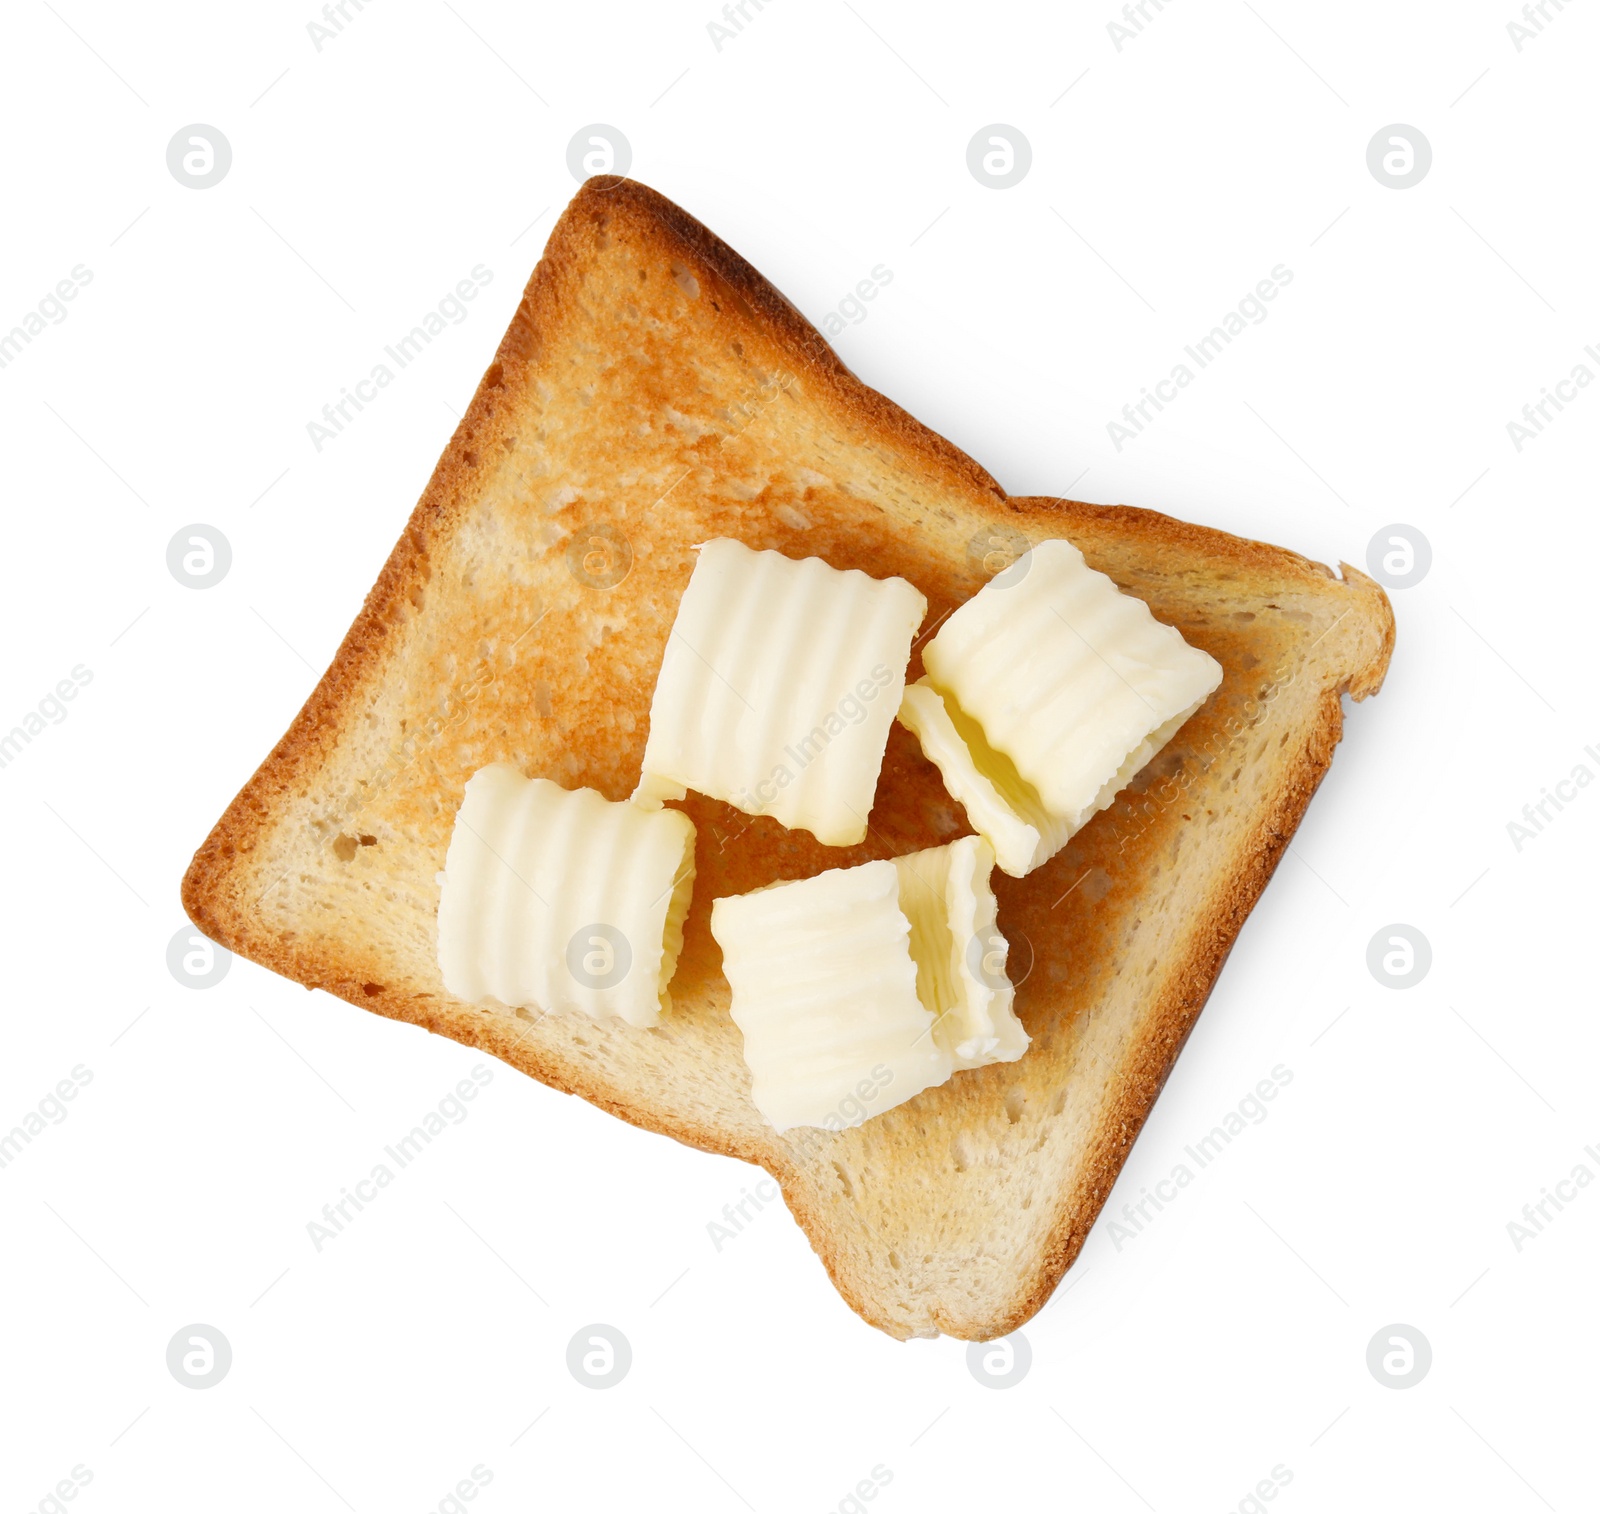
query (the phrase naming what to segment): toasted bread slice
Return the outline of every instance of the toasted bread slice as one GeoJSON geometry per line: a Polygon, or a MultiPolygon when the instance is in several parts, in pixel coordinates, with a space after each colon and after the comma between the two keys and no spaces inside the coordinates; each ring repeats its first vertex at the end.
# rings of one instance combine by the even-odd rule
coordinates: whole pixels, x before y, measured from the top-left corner
{"type": "Polygon", "coordinates": [[[1008,496],[980,466],[853,376],[800,314],[748,264],[684,212],[637,182],[591,178],[561,217],[492,364],[357,620],[303,710],[200,847],[183,883],[183,903],[199,928],[234,951],[304,984],[485,1050],[636,1125],[767,1168],[846,1301],[890,1335],[995,1338],[1027,1321],[1075,1258],[1230,949],[1321,779],[1342,731],[1341,696],[1376,692],[1393,646],[1393,617],[1383,592],[1366,576],[1142,510],[1008,496]],[[913,582],[931,601],[925,630],[984,583],[987,536],[1062,537],[1225,667],[1224,683],[1129,790],[1033,875],[995,881],[1029,1052],[1019,1061],[962,1073],[854,1130],[774,1133],[756,1112],[708,916],[714,897],[946,842],[969,828],[907,730],[894,727],[864,845],[839,849],[693,794],[682,805],[698,826],[697,881],[668,1019],[656,1031],[455,1002],[442,987],[436,953],[437,880],[467,778],[493,761],[622,800],[638,780],[653,686],[696,544],[718,536],[913,582]]]}

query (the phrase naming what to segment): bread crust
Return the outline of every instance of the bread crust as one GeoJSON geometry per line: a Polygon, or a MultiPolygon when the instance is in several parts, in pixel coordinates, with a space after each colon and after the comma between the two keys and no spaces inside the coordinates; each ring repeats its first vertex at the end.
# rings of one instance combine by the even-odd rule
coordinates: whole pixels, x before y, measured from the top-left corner
{"type": "MultiPolygon", "coordinates": [[[[746,261],[681,209],[633,180],[590,179],[564,213],[471,404],[353,625],[307,703],[196,852],[182,883],[182,904],[198,928],[234,952],[360,1007],[472,1045],[642,1128],[768,1169],[843,1297],[867,1320],[899,1338],[941,1332],[982,1340],[1012,1332],[1040,1308],[1078,1254],[1247,917],[1290,841],[1343,733],[1342,694],[1361,700],[1379,691],[1394,643],[1394,616],[1380,587],[1347,565],[1340,576],[1298,554],[1132,507],[1008,496],[980,465],[853,376],[804,317],[746,261]],[[1193,842],[1167,803],[1142,830],[1109,848],[1145,794],[1119,799],[1046,870],[1000,891],[1029,925],[1069,867],[1111,878],[1104,911],[1075,909],[1033,954],[1070,935],[1072,989],[1029,999],[1036,1043],[1010,1087],[986,1068],[909,1102],[938,1112],[905,1118],[899,1109],[822,1144],[781,1141],[733,1101],[701,1109],[648,1091],[648,1069],[631,1071],[580,1055],[550,1025],[451,1001],[415,948],[379,959],[362,932],[389,928],[381,915],[351,919],[331,935],[274,891],[346,886],[327,859],[317,797],[406,657],[418,660],[433,622],[459,614],[461,538],[506,504],[505,461],[533,454],[522,438],[531,417],[551,431],[566,420],[552,373],[567,354],[621,336],[617,265],[651,286],[652,314],[687,309],[672,352],[713,355],[729,343],[753,369],[792,374],[775,403],[788,407],[752,476],[778,476],[785,459],[869,460],[884,493],[785,484],[819,556],[910,576],[946,609],[979,586],[982,572],[956,550],[976,522],[1038,539],[1059,533],[1225,663],[1224,688],[1173,744],[1186,804],[1223,780],[1215,756],[1192,774],[1193,754],[1268,653],[1295,664],[1285,693],[1268,695],[1250,732],[1282,737],[1204,886],[1205,900],[1155,967],[1147,997],[1120,1010],[1129,1025],[1125,1056],[1099,1092],[1071,1070],[1106,994],[1077,986],[1128,951],[1142,922],[1134,880],[1193,842]],[[894,1247],[887,1271],[873,1249],[872,1224],[845,1169],[880,1162],[904,1190],[932,1138],[964,1140],[1045,1091],[1031,1079],[1059,1065],[1080,1138],[1037,1137],[1062,1173],[1021,1249],[979,1300],[930,1272],[903,1297],[894,1247]],[[687,305],[663,285],[662,272],[695,291],[687,305]],[[824,1189],[834,1169],[845,1192],[824,1189]]],[[[734,516],[696,472],[696,494],[627,518],[662,597],[686,574],[688,537],[731,517],[747,536],[781,530],[782,500],[734,516]]],[[[727,1061],[726,993],[704,930],[705,897],[698,898],[673,1000],[685,1006],[693,1054],[735,1088],[744,1070],[727,1061]]],[[[906,849],[942,790],[919,769],[920,753],[894,741],[866,849],[825,849],[827,866],[906,849]]],[[[759,820],[734,837],[721,892],[817,870],[819,855],[759,820]]],[[[368,805],[437,848],[439,821],[409,773],[368,805]]],[[[642,741],[574,749],[596,787],[617,786],[642,741]]],[[[882,1231],[936,1229],[908,1198],[875,1211],[882,1231]]],[[[537,656],[571,653],[585,600],[536,645],[537,656]]],[[[1255,778],[1262,758],[1217,789],[1222,814],[1255,778]]],[[[726,807],[692,798],[686,805],[703,830],[728,822],[726,807]]],[[[473,763],[493,757],[470,716],[458,741],[473,763]]],[[[638,647],[663,634],[653,622],[639,626],[638,647]]]]}

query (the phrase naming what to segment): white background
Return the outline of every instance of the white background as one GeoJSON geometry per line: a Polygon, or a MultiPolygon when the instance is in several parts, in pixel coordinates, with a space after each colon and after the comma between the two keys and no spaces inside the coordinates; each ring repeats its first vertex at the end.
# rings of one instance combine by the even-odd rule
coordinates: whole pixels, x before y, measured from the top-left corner
{"type": "Polygon", "coordinates": [[[1594,81],[1600,14],[1571,4],[1517,50],[1511,0],[1317,6],[1280,0],[1173,0],[1118,51],[1112,3],[939,9],[898,0],[773,0],[718,51],[710,1],[544,8],[476,0],[373,0],[317,51],[311,1],[237,6],[13,0],[5,15],[0,331],[82,263],[93,281],[0,375],[6,575],[0,728],[10,728],[80,663],[93,681],[0,775],[8,903],[0,1130],[20,1120],[80,1063],[93,1080],[0,1174],[0,1481],[7,1509],[39,1509],[75,1465],[93,1474],[69,1506],[85,1510],[436,1510],[476,1465],[493,1477],[468,1507],[837,1511],[875,1466],[892,1474],[870,1509],[1251,1510],[1251,1489],[1282,1468],[1274,1510],[1593,1508],[1598,1184],[1517,1250],[1506,1227],[1598,1145],[1592,879],[1600,789],[1587,788],[1519,851],[1506,826],[1599,745],[1592,619],[1597,392],[1588,389],[1519,453],[1506,426],[1597,344],[1594,81]],[[627,135],[634,173],[720,232],[819,322],[879,263],[894,279],[836,343],[851,367],[984,463],[1010,491],[1134,503],[1361,566],[1379,528],[1402,522],[1432,543],[1432,571],[1395,597],[1400,640],[1382,697],[1349,711],[1345,743],[1123,1172],[1108,1214],[1152,1183],[1278,1063],[1293,1083],[1159,1221],[1119,1249],[1102,1220],[1053,1303],[1026,1327],[1032,1370],[1009,1391],[980,1385],[960,1341],[894,1343],[847,1310],[781,1206],[715,1251],[706,1227],[758,1174],[634,1130],[499,1065],[471,1113],[319,1255],[305,1225],[482,1057],[237,963],[217,988],[181,987],[165,966],[188,855],[308,694],[390,549],[573,187],[566,144],[595,121],[627,135]],[[469,314],[319,454],[305,425],[478,263],[494,277],[469,314]],[[1120,453],[1105,426],[1279,263],[1294,274],[1268,315],[1120,453]],[[564,1366],[567,1340],[592,1321],[626,1333],[634,1367],[615,1389],[580,1387],[564,1366]],[[181,1387],[164,1365],[168,1339],[194,1321],[227,1335],[234,1365],[214,1389],[181,1387]],[[1027,135],[1033,168],[1014,189],[986,189],[966,169],[968,140],[995,121],[1027,135]],[[234,163],[214,189],[185,188],[165,166],[172,134],[197,121],[227,134],[234,163]],[[1368,172],[1367,142],[1390,122],[1421,129],[1435,155],[1424,182],[1395,191],[1368,172]],[[1395,921],[1427,935],[1433,969],[1405,992],[1375,982],[1366,943],[1395,921]],[[202,592],[168,573],[167,541],[195,521],[227,535],[232,571],[202,592]],[[1428,1337],[1432,1371],[1403,1392],[1374,1380],[1366,1345],[1392,1322],[1428,1337]]]}

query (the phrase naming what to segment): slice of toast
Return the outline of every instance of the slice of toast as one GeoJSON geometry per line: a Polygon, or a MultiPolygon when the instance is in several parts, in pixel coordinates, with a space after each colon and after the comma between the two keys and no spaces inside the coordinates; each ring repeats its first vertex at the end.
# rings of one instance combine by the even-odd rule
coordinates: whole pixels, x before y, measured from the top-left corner
{"type": "Polygon", "coordinates": [[[890,1335],[992,1338],[1017,1328],[1042,1305],[1079,1250],[1248,913],[1279,860],[1342,735],[1341,693],[1360,699],[1379,689],[1394,640],[1390,604],[1368,577],[1142,510],[1008,496],[976,463],[852,376],[800,313],[734,252],[671,202],[627,179],[586,182],[558,223],[492,364],[359,616],[306,706],[197,851],[181,891],[193,922],[229,949],[307,985],[485,1050],[636,1125],[765,1166],[850,1306],[890,1335]],[[893,728],[865,844],[839,849],[693,794],[682,805],[698,826],[697,881],[669,1019],[656,1031],[456,1002],[443,990],[436,958],[437,879],[467,778],[492,761],[623,800],[638,780],[652,689],[695,544],[718,536],[911,581],[931,602],[923,635],[1006,562],[994,545],[1058,535],[1224,666],[1223,685],[1133,785],[1048,864],[1024,879],[994,878],[1028,1054],[953,1079],[850,1131],[773,1133],[756,1112],[707,915],[715,896],[943,843],[969,828],[907,730],[893,728]]]}

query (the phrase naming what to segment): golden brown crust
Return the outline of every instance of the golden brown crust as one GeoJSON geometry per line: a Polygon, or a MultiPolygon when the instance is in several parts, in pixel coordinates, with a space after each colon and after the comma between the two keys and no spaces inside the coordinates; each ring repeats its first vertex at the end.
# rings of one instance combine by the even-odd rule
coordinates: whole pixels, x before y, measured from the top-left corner
{"type": "Polygon", "coordinates": [[[1083,1176],[1063,1207],[1063,1217],[1051,1239],[1046,1262],[1012,1314],[996,1323],[995,1337],[1013,1331],[1042,1307],[1081,1250],[1130,1151],[1218,979],[1239,932],[1274,872],[1331,762],[1333,750],[1342,735],[1343,717],[1337,692],[1323,696],[1324,719],[1305,733],[1306,744],[1270,810],[1264,814],[1254,838],[1223,897],[1194,938],[1188,959],[1176,967],[1176,983],[1153,1008],[1151,1027],[1122,1078],[1120,1096],[1107,1111],[1085,1162],[1083,1176]]]}
{"type": "Polygon", "coordinates": [[[980,466],[849,373],[812,326],[744,260],[680,209],[632,180],[591,179],[563,214],[486,375],[362,610],[307,704],[201,845],[182,883],[183,905],[201,930],[243,956],[371,1011],[469,1043],[643,1128],[768,1168],[845,1299],[889,1334],[1003,1335],[1037,1311],[1078,1253],[1233,944],[1325,772],[1342,729],[1341,692],[1360,700],[1380,688],[1395,636],[1388,599],[1367,576],[1145,510],[1006,496],[980,466]],[[1017,997],[1036,1046],[1022,1062],[967,1075],[823,1144],[778,1140],[752,1114],[705,915],[710,897],[947,839],[964,826],[909,736],[895,731],[865,845],[836,850],[693,796],[684,804],[700,830],[697,889],[666,1035],[578,1038],[568,1023],[521,1019],[453,1002],[436,981],[427,893],[464,775],[498,757],[621,797],[635,777],[650,684],[694,542],[719,533],[913,580],[930,598],[929,624],[984,581],[965,543],[983,526],[1073,538],[1089,559],[1225,664],[1224,686],[1153,768],[1045,869],[1001,890],[1002,928],[1025,935],[1040,974],[1017,997]],[[933,1233],[904,1192],[936,1190],[978,1229],[950,1242],[950,1275],[984,1258],[982,1226],[1009,1227],[1016,1215],[961,1175],[986,1160],[1049,1185],[1015,1257],[978,1296],[895,1258],[933,1233]],[[560,543],[598,520],[632,533],[634,586],[615,600],[575,588],[559,566],[560,543]],[[435,685],[456,682],[472,643],[492,648],[487,690],[412,751],[435,685]],[[1164,952],[1144,912],[1180,866],[1203,898],[1164,952]],[[508,567],[476,540],[505,518],[558,536],[508,567]],[[1096,1013],[1133,1026],[1119,1072],[1101,1087],[1085,1071],[1101,1053],[1096,1013]],[[364,843],[328,860],[352,806],[374,830],[371,875],[364,843]],[[561,408],[563,386],[585,383],[587,396],[589,434],[561,408]],[[407,757],[394,774],[370,749],[372,729],[407,757]],[[1118,988],[1117,963],[1151,978],[1143,999],[1118,988]],[[704,1090],[660,1093],[687,1066],[704,1090]]]}
{"type": "MultiPolygon", "coordinates": [[[[1371,625],[1370,655],[1318,693],[1315,719],[1300,732],[1301,746],[1201,920],[1183,959],[1174,961],[1166,988],[1153,1003],[1140,1037],[1114,1085],[1115,1094],[1102,1111],[1075,1184],[1064,1196],[1040,1266],[1026,1277],[1011,1305],[993,1316],[977,1339],[996,1339],[1018,1329],[1045,1304],[1086,1241],[1143,1126],[1223,968],[1243,923],[1266,887],[1325,774],[1343,730],[1341,692],[1362,699],[1380,689],[1394,643],[1394,617],[1386,596],[1370,578],[1343,564],[1343,574],[1354,599],[1347,612],[1371,625]]],[[[1054,514],[1051,526],[1083,546],[1090,521],[1163,549],[1236,564],[1255,574],[1322,587],[1335,578],[1328,568],[1289,551],[1131,507],[1100,507],[1061,500],[1011,498],[1007,505],[1021,515],[1054,514]]],[[[817,1248],[835,1286],[860,1315],[896,1334],[873,1296],[860,1292],[851,1276],[835,1267],[828,1249],[817,1248]]],[[[826,1233],[826,1214],[796,1209],[796,1217],[809,1234],[826,1233]]],[[[936,1314],[935,1323],[949,1333],[968,1336],[968,1320],[936,1314]]],[[[781,1179],[782,1169],[766,1164],[781,1179]]]]}

